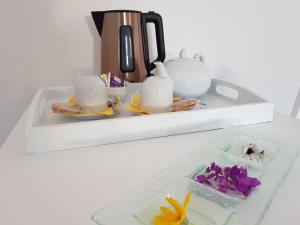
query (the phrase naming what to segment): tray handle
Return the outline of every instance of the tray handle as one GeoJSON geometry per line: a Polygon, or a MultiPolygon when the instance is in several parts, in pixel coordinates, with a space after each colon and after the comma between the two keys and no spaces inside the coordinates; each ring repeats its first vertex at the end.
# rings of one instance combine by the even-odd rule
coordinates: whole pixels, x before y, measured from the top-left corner
{"type": "Polygon", "coordinates": [[[260,101],[265,101],[265,100],[254,94],[246,89],[234,84],[222,80],[214,79],[212,81],[211,88],[210,86],[211,91],[216,93],[216,94],[231,100],[239,102],[248,103],[260,101]]]}

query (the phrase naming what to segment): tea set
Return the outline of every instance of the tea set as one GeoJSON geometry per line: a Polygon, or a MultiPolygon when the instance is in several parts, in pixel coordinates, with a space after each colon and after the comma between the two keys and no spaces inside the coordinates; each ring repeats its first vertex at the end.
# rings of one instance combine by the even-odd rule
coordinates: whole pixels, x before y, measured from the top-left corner
{"type": "MultiPolygon", "coordinates": [[[[140,84],[138,88],[125,104],[128,111],[141,114],[153,114],[167,112],[186,111],[196,109],[201,105],[206,105],[197,98],[207,92],[211,83],[211,76],[209,71],[203,61],[203,57],[200,53],[195,54],[193,58],[189,58],[185,49],[180,50],[180,57],[176,59],[172,59],[164,63],[160,62],[154,62],[156,68],[153,75],[147,78],[140,84]]],[[[63,104],[53,104],[53,110],[54,112],[79,118],[89,118],[93,115],[98,116],[92,118],[100,118],[104,116],[113,116],[119,113],[114,106],[120,103],[121,99],[126,95],[126,90],[130,84],[121,80],[116,76],[110,73],[99,76],[91,75],[78,75],[75,87],[75,98],[67,103],[63,104]]]]}

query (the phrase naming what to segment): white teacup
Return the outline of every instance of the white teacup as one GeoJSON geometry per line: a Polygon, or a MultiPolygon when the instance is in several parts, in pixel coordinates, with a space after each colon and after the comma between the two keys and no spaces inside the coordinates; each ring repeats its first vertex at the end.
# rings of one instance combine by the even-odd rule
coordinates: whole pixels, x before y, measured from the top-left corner
{"type": "Polygon", "coordinates": [[[141,90],[141,100],[142,98],[141,106],[146,112],[155,113],[165,112],[168,111],[173,102],[173,93],[174,87],[173,83],[166,70],[162,62],[155,62],[156,69],[154,76],[149,77],[142,83],[141,90]]]}
{"type": "Polygon", "coordinates": [[[108,107],[107,103],[108,99],[107,94],[107,89],[105,84],[104,83],[98,76],[94,75],[79,75],[77,79],[75,90],[75,94],[77,101],[78,104],[83,108],[91,112],[98,112],[105,111],[108,107]]]}
{"type": "Polygon", "coordinates": [[[158,88],[146,87],[144,86],[141,90],[140,94],[141,98],[141,106],[145,112],[152,113],[156,113],[167,112],[170,106],[172,105],[173,101],[173,93],[165,88],[166,87],[156,87],[158,88]]]}
{"type": "Polygon", "coordinates": [[[144,85],[142,84],[140,88],[136,91],[136,93],[132,95],[131,100],[130,100],[132,105],[138,106],[145,112],[153,114],[154,113],[160,113],[169,111],[169,109],[173,102],[173,93],[171,89],[165,83],[161,82],[162,83],[156,83],[156,85],[153,89],[153,87],[149,85],[144,85]]]}

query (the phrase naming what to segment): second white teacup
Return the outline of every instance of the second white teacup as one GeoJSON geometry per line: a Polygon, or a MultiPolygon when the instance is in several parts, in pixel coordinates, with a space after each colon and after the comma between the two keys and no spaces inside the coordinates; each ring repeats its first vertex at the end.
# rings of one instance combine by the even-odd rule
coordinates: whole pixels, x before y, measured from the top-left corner
{"type": "Polygon", "coordinates": [[[152,113],[156,113],[167,112],[170,106],[172,105],[173,101],[173,95],[172,91],[169,90],[168,87],[163,86],[163,84],[159,84],[157,83],[155,88],[148,86],[144,85],[140,92],[141,100],[141,106],[145,112],[152,113]]]}
{"type": "Polygon", "coordinates": [[[142,109],[144,111],[148,113],[154,113],[167,112],[169,109],[173,102],[173,94],[174,86],[172,81],[164,67],[164,65],[160,62],[155,62],[156,68],[154,76],[148,77],[141,85],[140,89],[138,90],[139,94],[136,93],[135,95],[139,95],[141,99],[139,105],[142,109]]]}
{"type": "Polygon", "coordinates": [[[138,90],[132,96],[130,100],[131,104],[135,106],[139,106],[139,108],[143,111],[151,114],[156,113],[168,112],[171,105],[172,105],[173,101],[173,91],[172,86],[168,84],[168,83],[161,80],[158,82],[153,82],[153,78],[147,78],[148,82],[144,82],[138,90]]]}
{"type": "Polygon", "coordinates": [[[104,83],[98,76],[94,75],[79,75],[77,79],[76,85],[75,88],[75,94],[77,101],[78,104],[83,108],[91,112],[98,112],[105,111],[108,107],[107,103],[108,99],[107,94],[107,89],[105,84],[104,83]]]}

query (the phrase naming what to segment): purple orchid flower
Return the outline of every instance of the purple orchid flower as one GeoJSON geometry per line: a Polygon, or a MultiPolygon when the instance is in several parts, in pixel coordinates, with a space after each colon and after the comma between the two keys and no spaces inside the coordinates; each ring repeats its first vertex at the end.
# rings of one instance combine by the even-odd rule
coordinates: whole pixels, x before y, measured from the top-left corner
{"type": "Polygon", "coordinates": [[[219,182],[217,186],[219,187],[217,189],[221,192],[225,193],[227,191],[228,187],[226,179],[223,175],[222,177],[219,178],[219,182]]]}
{"type": "Polygon", "coordinates": [[[223,169],[214,162],[212,162],[209,167],[205,170],[205,173],[196,177],[196,181],[202,184],[204,183],[212,186],[219,191],[225,193],[229,190],[236,191],[241,193],[246,197],[250,195],[252,191],[252,189],[260,185],[262,183],[256,178],[248,177],[247,169],[246,168],[235,165],[232,167],[224,167],[223,169]]]}
{"type": "Polygon", "coordinates": [[[200,183],[205,183],[207,181],[207,177],[204,175],[201,175],[197,176],[197,181],[200,183]]]}
{"type": "Polygon", "coordinates": [[[222,171],[221,167],[220,167],[214,162],[211,163],[211,168],[210,166],[211,170],[213,170],[217,175],[221,173],[222,171]]]}

